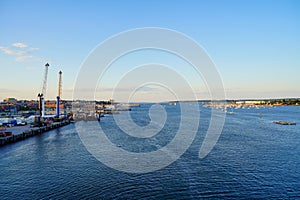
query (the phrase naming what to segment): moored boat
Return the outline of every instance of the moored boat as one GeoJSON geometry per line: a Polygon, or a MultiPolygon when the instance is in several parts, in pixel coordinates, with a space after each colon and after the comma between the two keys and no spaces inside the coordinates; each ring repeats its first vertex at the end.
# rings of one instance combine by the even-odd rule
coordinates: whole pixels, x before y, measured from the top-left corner
{"type": "Polygon", "coordinates": [[[296,125],[296,123],[294,122],[278,121],[273,121],[273,123],[283,125],[296,125]]]}

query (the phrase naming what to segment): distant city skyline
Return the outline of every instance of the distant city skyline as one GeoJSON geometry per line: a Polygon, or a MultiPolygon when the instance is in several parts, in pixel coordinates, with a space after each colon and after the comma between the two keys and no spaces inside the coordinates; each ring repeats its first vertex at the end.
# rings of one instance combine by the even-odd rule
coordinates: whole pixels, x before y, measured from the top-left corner
{"type": "MultiPolygon", "coordinates": [[[[176,2],[168,0],[164,1],[61,1],[54,0],[37,1],[1,0],[0,5],[0,64],[1,74],[0,97],[1,101],[9,96],[18,99],[37,99],[37,95],[41,90],[44,73],[44,64],[50,63],[46,99],[53,100],[57,97],[58,79],[58,73],[61,69],[63,73],[63,86],[62,99],[72,100],[73,89],[80,67],[93,49],[107,38],[127,30],[146,27],[158,27],[170,29],[180,32],[192,38],[205,49],[215,64],[223,80],[227,100],[229,99],[300,98],[300,62],[299,58],[300,52],[300,2],[296,0],[278,1],[265,0],[261,1],[192,1],[176,2]]],[[[195,76],[189,65],[167,54],[150,51],[132,53],[114,63],[98,87],[95,97],[99,100],[106,100],[112,98],[111,92],[122,75],[122,71],[127,67],[161,60],[181,73],[189,80],[198,99],[209,99],[209,94],[203,79],[195,76]]],[[[155,101],[174,100],[172,96],[168,96],[164,90],[155,86],[148,86],[142,88],[133,100],[142,102],[155,101]]],[[[124,85],[121,92],[132,92],[132,85],[124,85]]],[[[117,101],[123,101],[122,96],[118,95],[117,101]]]]}

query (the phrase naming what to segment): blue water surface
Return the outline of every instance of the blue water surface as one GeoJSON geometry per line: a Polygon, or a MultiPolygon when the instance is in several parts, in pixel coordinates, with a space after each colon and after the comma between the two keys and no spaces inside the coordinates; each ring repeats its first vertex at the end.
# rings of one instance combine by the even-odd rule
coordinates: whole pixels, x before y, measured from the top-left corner
{"type": "MultiPolygon", "coordinates": [[[[287,199],[296,199],[300,197],[300,106],[267,107],[255,108],[233,109],[234,115],[227,114],[224,128],[218,142],[211,152],[203,159],[198,159],[198,153],[209,125],[211,115],[210,109],[200,106],[200,120],[197,135],[192,144],[184,154],[176,161],[170,165],[160,170],[143,174],[126,173],[112,169],[101,163],[87,151],[80,139],[73,124],[9,145],[0,148],[0,199],[141,199],[190,199],[209,198],[260,199],[264,198],[287,199]],[[273,120],[291,121],[296,122],[297,126],[285,126],[274,124],[273,120]]],[[[109,139],[119,147],[131,152],[149,152],[154,151],[166,145],[174,138],[180,122],[180,104],[175,105],[163,104],[167,114],[167,120],[163,129],[156,135],[150,138],[134,138],[123,132],[115,123],[111,114],[101,118],[100,124],[109,139]]],[[[133,108],[130,115],[134,122],[140,126],[146,126],[150,120],[148,113],[152,104],[143,104],[139,107],[133,108]]],[[[88,127],[92,122],[82,122],[88,127]]]]}

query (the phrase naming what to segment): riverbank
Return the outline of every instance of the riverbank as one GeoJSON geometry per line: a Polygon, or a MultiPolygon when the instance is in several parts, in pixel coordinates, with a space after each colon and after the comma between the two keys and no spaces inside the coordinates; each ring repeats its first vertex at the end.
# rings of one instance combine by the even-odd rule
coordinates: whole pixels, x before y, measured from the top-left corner
{"type": "Polygon", "coordinates": [[[68,120],[64,120],[66,121],[58,122],[53,122],[53,123],[46,126],[38,127],[30,127],[30,125],[24,126],[20,126],[8,128],[5,130],[1,131],[0,142],[0,147],[5,145],[8,144],[23,140],[34,136],[37,135],[43,134],[45,132],[70,124],[70,121],[68,120]]]}

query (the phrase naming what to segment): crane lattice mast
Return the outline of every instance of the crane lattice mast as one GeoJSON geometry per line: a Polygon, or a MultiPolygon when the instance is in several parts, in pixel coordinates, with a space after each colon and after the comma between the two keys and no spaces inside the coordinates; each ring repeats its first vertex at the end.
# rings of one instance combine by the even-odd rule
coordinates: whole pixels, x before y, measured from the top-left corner
{"type": "Polygon", "coordinates": [[[59,75],[58,88],[58,93],[56,107],[56,112],[57,110],[56,116],[59,117],[60,115],[60,103],[62,92],[62,71],[59,71],[59,75]]]}
{"type": "Polygon", "coordinates": [[[62,71],[60,71],[59,74],[58,90],[58,95],[60,98],[61,100],[62,94],[62,71]]]}
{"type": "MultiPolygon", "coordinates": [[[[44,99],[46,94],[47,84],[47,80],[49,64],[47,62],[45,65],[45,69],[43,83],[42,89],[41,93],[38,94],[39,100],[39,113],[40,117],[38,118],[44,117],[45,113],[45,106],[44,99]]],[[[40,119],[39,120],[40,122],[40,119]]]]}
{"type": "Polygon", "coordinates": [[[44,74],[43,85],[41,94],[45,97],[46,96],[47,84],[48,71],[49,65],[47,62],[45,65],[45,70],[44,74]]]}

